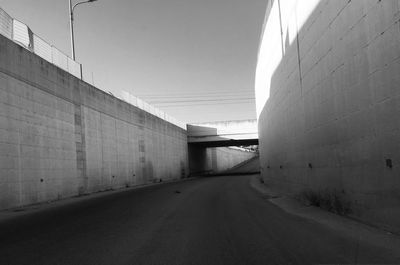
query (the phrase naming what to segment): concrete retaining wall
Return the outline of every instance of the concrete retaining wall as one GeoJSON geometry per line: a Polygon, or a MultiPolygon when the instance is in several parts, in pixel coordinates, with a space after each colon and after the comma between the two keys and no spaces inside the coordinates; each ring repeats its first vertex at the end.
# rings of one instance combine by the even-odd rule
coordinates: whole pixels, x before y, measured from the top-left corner
{"type": "Polygon", "coordinates": [[[279,1],[269,1],[262,40],[260,47],[256,79],[256,93],[259,124],[261,167],[264,181],[296,194],[306,190],[323,193],[335,192],[350,202],[353,214],[370,222],[400,228],[400,62],[399,0],[379,0],[307,0],[279,1]]]}
{"type": "Polygon", "coordinates": [[[252,158],[241,163],[227,171],[228,174],[260,174],[260,167],[259,160],[259,156],[254,156],[252,158]]]}
{"type": "Polygon", "coordinates": [[[188,175],[187,147],[187,136],[186,131],[97,89],[49,63],[39,57],[0,35],[0,209],[8,208],[52,200],[104,190],[144,184],[160,179],[175,179],[188,175]]]}

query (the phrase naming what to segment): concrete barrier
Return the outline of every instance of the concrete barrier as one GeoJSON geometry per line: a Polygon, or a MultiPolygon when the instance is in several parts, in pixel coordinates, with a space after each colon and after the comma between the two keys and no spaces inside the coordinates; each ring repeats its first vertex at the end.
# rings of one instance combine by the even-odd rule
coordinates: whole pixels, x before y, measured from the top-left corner
{"type": "Polygon", "coordinates": [[[261,169],[264,181],[294,193],[313,192],[322,196],[335,193],[351,203],[352,214],[369,222],[400,228],[400,73],[400,35],[399,28],[400,10],[398,1],[334,0],[314,0],[269,1],[257,66],[256,85],[257,108],[259,123],[261,169]]]}
{"type": "Polygon", "coordinates": [[[0,209],[15,207],[100,191],[144,184],[162,179],[176,179],[188,176],[187,135],[185,130],[114,97],[84,82],[0,35],[0,209]]]}

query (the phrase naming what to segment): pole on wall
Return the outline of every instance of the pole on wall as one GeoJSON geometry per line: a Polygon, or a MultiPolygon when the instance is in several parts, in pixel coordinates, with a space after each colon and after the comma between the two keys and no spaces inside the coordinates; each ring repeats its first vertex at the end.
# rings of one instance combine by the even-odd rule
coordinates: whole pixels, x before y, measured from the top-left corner
{"type": "Polygon", "coordinates": [[[98,0],[91,0],[83,1],[79,2],[74,5],[72,5],[72,0],[69,0],[69,4],[70,22],[70,27],[71,45],[71,56],[74,61],[75,61],[75,53],[74,34],[74,11],[75,7],[81,4],[89,3],[97,1],[98,0]]]}
{"type": "Polygon", "coordinates": [[[75,55],[74,38],[74,34],[73,19],[74,21],[73,13],[72,0],[69,0],[69,4],[70,22],[70,28],[71,46],[71,56],[74,61],[75,59],[75,55]]]}

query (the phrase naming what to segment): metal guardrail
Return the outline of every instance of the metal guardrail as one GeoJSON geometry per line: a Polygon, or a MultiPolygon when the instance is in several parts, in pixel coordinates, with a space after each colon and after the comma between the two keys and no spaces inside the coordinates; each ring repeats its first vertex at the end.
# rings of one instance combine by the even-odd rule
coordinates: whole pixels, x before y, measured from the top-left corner
{"type": "MultiPolygon", "coordinates": [[[[82,72],[82,65],[69,57],[61,51],[32,32],[26,24],[13,18],[0,8],[0,34],[4,36],[30,51],[47,61],[69,73],[82,80],[94,86],[93,79],[91,80],[87,75],[82,72]]],[[[146,102],[124,91],[122,93],[122,100],[166,121],[171,123],[186,130],[186,124],[181,122],[158,109],[152,106],[146,102]]]]}
{"type": "Polygon", "coordinates": [[[4,11],[0,8],[0,33],[10,39],[12,39],[12,35],[13,21],[12,17],[10,16],[4,11]]]}
{"type": "Polygon", "coordinates": [[[33,33],[27,25],[18,20],[14,19],[1,9],[0,14],[0,25],[7,25],[6,27],[0,27],[1,34],[9,38],[18,44],[39,56],[47,61],[68,72],[76,77],[81,79],[82,76],[81,71],[81,64],[73,60],[66,55],[55,47],[51,45],[38,36],[33,33]],[[11,28],[11,33],[9,29],[9,28],[11,28]],[[3,28],[5,29],[3,32],[3,28]]]}

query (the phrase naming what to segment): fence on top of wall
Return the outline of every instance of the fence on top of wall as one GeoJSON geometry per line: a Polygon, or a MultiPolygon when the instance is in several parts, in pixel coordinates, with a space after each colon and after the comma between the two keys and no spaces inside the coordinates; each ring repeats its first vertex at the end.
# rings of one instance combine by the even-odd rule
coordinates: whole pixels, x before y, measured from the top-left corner
{"type": "MultiPolygon", "coordinates": [[[[49,62],[76,77],[94,86],[93,79],[83,74],[82,69],[82,65],[69,57],[61,51],[38,36],[33,33],[27,25],[18,20],[13,18],[2,9],[0,7],[0,34],[4,36],[49,62]]],[[[142,100],[126,92],[122,92],[123,100],[149,113],[186,130],[186,123],[181,122],[142,100]]]]}

